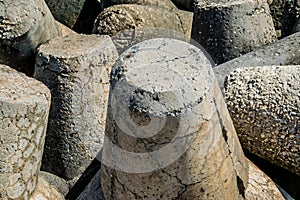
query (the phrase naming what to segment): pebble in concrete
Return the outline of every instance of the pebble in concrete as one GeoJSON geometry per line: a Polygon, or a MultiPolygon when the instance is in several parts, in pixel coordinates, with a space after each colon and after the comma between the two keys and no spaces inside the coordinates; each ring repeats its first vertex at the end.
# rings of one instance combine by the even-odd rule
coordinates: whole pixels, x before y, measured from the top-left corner
{"type": "Polygon", "coordinates": [[[102,146],[104,132],[109,86],[109,76],[111,67],[118,56],[115,48],[109,36],[86,35],[74,34],[66,37],[58,38],[52,40],[48,43],[40,47],[37,55],[35,72],[34,76],[51,89],[52,97],[52,104],[49,117],[49,128],[48,126],[42,169],[69,180],[82,173],[91,160],[100,150],[102,146]]]}
{"type": "Polygon", "coordinates": [[[263,158],[270,161],[272,163],[287,169],[299,175],[300,175],[300,161],[299,156],[300,152],[299,133],[300,128],[299,124],[300,120],[300,65],[296,66],[275,66],[253,67],[237,69],[229,74],[226,79],[224,88],[225,92],[225,96],[228,108],[233,119],[234,125],[239,136],[241,143],[246,150],[263,158]]]}
{"type": "Polygon", "coordinates": [[[54,19],[47,6],[43,0],[21,0],[17,1],[13,0],[0,1],[0,63],[8,65],[20,71],[24,72],[28,75],[32,75],[34,70],[34,63],[36,48],[40,45],[51,39],[60,35],[59,29],[54,19]]]}
{"type": "Polygon", "coordinates": [[[213,69],[215,73],[220,87],[223,88],[224,84],[225,77],[231,72],[238,68],[244,67],[255,66],[259,66],[282,65],[300,65],[300,53],[299,49],[300,43],[300,33],[296,33],[291,35],[276,42],[249,53],[217,66],[213,69]]]}
{"type": "Polygon", "coordinates": [[[207,3],[199,0],[195,6],[193,26],[192,34],[192,38],[204,47],[212,57],[217,64],[220,64],[227,61],[247,53],[266,44],[276,41],[276,34],[267,2],[262,0],[258,1],[254,0],[234,1],[226,1],[207,3]]]}
{"type": "Polygon", "coordinates": [[[1,145],[0,152],[0,199],[6,200],[9,199],[28,199],[36,186],[37,178],[41,164],[45,138],[48,116],[50,105],[50,92],[47,87],[38,81],[28,77],[24,74],[20,73],[9,67],[4,65],[0,65],[0,141],[1,145]]]}
{"type": "Polygon", "coordinates": [[[104,143],[101,160],[104,164],[101,168],[101,180],[104,196],[106,200],[115,199],[236,199],[244,197],[248,179],[248,164],[245,158],[227,110],[209,61],[201,50],[187,43],[172,39],[152,39],[140,43],[125,51],[120,57],[112,69],[110,96],[107,118],[106,138],[104,143]]]}
{"type": "Polygon", "coordinates": [[[115,35],[119,32],[126,29],[130,29],[150,27],[155,27],[169,29],[185,34],[189,38],[191,34],[193,13],[185,11],[177,10],[173,10],[165,9],[157,6],[143,5],[125,4],[123,5],[118,5],[112,6],[104,10],[97,18],[94,26],[93,33],[100,34],[106,34],[111,36],[115,35]]]}

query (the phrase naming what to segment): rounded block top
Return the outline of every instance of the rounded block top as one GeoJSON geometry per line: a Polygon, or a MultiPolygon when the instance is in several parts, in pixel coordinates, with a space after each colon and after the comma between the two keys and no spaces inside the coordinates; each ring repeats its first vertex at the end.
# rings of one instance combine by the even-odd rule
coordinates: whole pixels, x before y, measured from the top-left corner
{"type": "Polygon", "coordinates": [[[110,45],[106,44],[108,43],[112,43],[112,42],[109,36],[105,35],[91,35],[77,34],[73,34],[65,37],[58,37],[49,41],[49,42],[43,45],[39,48],[39,54],[41,54],[44,56],[51,55],[52,57],[61,58],[74,58],[79,57],[83,55],[87,55],[93,52],[94,49],[105,48],[110,45]]]}
{"type": "Polygon", "coordinates": [[[0,64],[0,101],[4,101],[10,103],[17,103],[29,105],[40,104],[48,104],[50,101],[50,92],[48,88],[40,82],[32,78],[27,77],[26,75],[15,70],[7,66],[0,64]]]}
{"type": "Polygon", "coordinates": [[[181,112],[192,109],[202,102],[211,89],[214,76],[212,69],[211,62],[200,49],[185,42],[173,39],[166,39],[159,38],[144,41],[135,45],[124,52],[116,63],[112,70],[112,93],[119,99],[129,98],[128,103],[136,109],[143,110],[153,114],[174,114],[174,112],[181,112]]]}

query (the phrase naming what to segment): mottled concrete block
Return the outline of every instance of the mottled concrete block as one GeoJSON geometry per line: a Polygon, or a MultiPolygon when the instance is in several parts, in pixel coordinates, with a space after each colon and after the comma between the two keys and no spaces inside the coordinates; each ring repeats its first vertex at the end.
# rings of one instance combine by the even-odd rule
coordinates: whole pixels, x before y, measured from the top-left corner
{"type": "Polygon", "coordinates": [[[212,70],[211,64],[202,51],[194,46],[178,40],[170,39],[152,39],[140,43],[125,51],[119,58],[112,70],[111,81],[110,98],[107,117],[106,135],[101,158],[101,183],[105,199],[109,200],[114,199],[236,199],[244,197],[248,179],[248,164],[245,158],[212,70]]]}
{"type": "Polygon", "coordinates": [[[176,9],[176,7],[172,2],[171,0],[101,0],[101,8],[104,9],[111,6],[121,4],[130,4],[147,5],[151,5],[161,7],[168,9],[176,9]]]}
{"type": "MultiPolygon", "coordinates": [[[[58,2],[54,0],[45,0],[55,19],[67,26],[67,27],[72,28],[76,22],[82,9],[86,0],[75,0],[77,1],[71,0],[61,0],[58,2]]],[[[97,0],[93,0],[95,1],[97,0]]]]}
{"type": "Polygon", "coordinates": [[[47,171],[69,180],[81,174],[89,163],[96,155],[102,146],[104,132],[109,86],[109,76],[111,68],[118,55],[114,46],[109,36],[85,35],[76,34],[54,39],[48,43],[40,47],[38,53],[36,60],[35,77],[40,80],[51,89],[52,97],[53,95],[49,118],[49,126],[47,132],[46,142],[42,168],[47,171]]]}
{"type": "Polygon", "coordinates": [[[263,158],[276,165],[280,166],[300,175],[300,132],[299,134],[300,126],[300,65],[296,66],[278,66],[250,67],[236,70],[230,73],[226,79],[224,87],[226,102],[234,123],[237,132],[242,145],[246,150],[263,158]]]}
{"type": "Polygon", "coordinates": [[[20,73],[9,67],[4,65],[0,65],[0,141],[1,145],[0,152],[0,199],[4,200],[11,199],[28,199],[35,188],[37,179],[41,164],[49,110],[50,106],[50,92],[47,87],[38,81],[28,77],[24,74],[20,73]]]}
{"type": "Polygon", "coordinates": [[[63,179],[55,175],[44,171],[40,171],[39,175],[39,179],[41,179],[41,178],[50,184],[52,188],[54,188],[60,193],[64,196],[68,193],[69,189],[69,187],[66,180],[63,179]]]}
{"type": "Polygon", "coordinates": [[[269,10],[269,6],[265,0],[246,0],[242,1],[222,1],[218,3],[213,2],[211,3],[204,3],[200,1],[195,5],[193,27],[192,34],[192,38],[204,47],[212,57],[217,64],[220,64],[247,53],[264,45],[274,42],[276,39],[276,35],[272,19],[269,10]]]}
{"type": "Polygon", "coordinates": [[[8,65],[20,71],[24,72],[28,75],[32,75],[34,70],[34,64],[36,48],[47,41],[60,35],[59,29],[44,0],[21,0],[17,1],[13,0],[0,1],[0,63],[8,65]]]}
{"type": "Polygon", "coordinates": [[[77,33],[63,24],[57,21],[56,22],[61,33],[61,36],[64,37],[68,35],[75,34],[77,33]]]}
{"type": "Polygon", "coordinates": [[[223,88],[224,84],[225,77],[231,72],[238,68],[244,67],[257,66],[283,65],[300,65],[300,53],[299,49],[300,43],[300,33],[296,33],[269,45],[263,47],[255,51],[251,52],[227,62],[217,66],[213,69],[215,73],[220,87],[223,88]]]}
{"type": "Polygon", "coordinates": [[[270,177],[269,177],[255,165],[250,161],[249,162],[249,179],[248,186],[246,189],[245,196],[247,200],[285,200],[285,199],[275,184],[270,177]]]}
{"type": "Polygon", "coordinates": [[[278,38],[279,37],[285,37],[291,34],[294,25],[296,21],[300,14],[300,0],[272,0],[272,2],[270,5],[270,11],[273,18],[274,23],[278,38]]]}
{"type": "Polygon", "coordinates": [[[64,199],[63,195],[58,192],[56,188],[52,187],[43,177],[39,177],[38,179],[37,186],[35,190],[29,199],[30,200],[64,200],[64,199]]]}
{"type": "Polygon", "coordinates": [[[185,11],[175,10],[170,11],[170,10],[154,6],[123,4],[125,5],[116,5],[108,8],[101,12],[97,18],[95,22],[93,33],[102,34],[107,34],[111,36],[115,35],[119,32],[126,29],[130,29],[151,27],[155,27],[169,29],[174,30],[180,33],[184,34],[189,38],[191,33],[193,13],[185,11]]]}

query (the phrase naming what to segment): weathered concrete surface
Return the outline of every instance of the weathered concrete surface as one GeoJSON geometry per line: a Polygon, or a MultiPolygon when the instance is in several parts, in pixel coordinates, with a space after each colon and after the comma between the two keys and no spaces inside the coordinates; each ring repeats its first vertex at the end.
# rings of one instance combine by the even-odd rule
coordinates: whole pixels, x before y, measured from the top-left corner
{"type": "Polygon", "coordinates": [[[248,166],[227,110],[209,61],[201,50],[187,43],[172,39],[152,39],[140,43],[124,52],[113,67],[111,78],[110,102],[108,108],[106,137],[102,153],[101,180],[104,196],[106,200],[115,199],[234,199],[243,198],[248,179],[248,166]]]}
{"type": "Polygon", "coordinates": [[[155,27],[169,29],[185,34],[189,38],[191,33],[193,13],[185,11],[177,10],[170,10],[154,6],[123,4],[125,5],[116,5],[108,8],[103,11],[97,18],[94,26],[93,33],[102,34],[106,34],[112,36],[123,30],[128,29],[142,28],[151,27],[155,27]]]}
{"type": "Polygon", "coordinates": [[[47,87],[38,81],[28,77],[24,74],[20,73],[15,70],[4,65],[0,65],[0,141],[1,145],[0,152],[0,200],[15,199],[28,199],[30,195],[34,190],[36,186],[37,177],[39,172],[41,163],[47,124],[49,108],[50,108],[50,92],[47,87]]]}
{"type": "Polygon", "coordinates": [[[220,88],[224,88],[224,81],[226,76],[231,72],[238,68],[242,67],[257,66],[282,65],[300,65],[300,53],[299,49],[300,43],[300,33],[295,33],[274,43],[270,44],[259,49],[227,62],[213,68],[217,78],[220,88]]]}
{"type": "Polygon", "coordinates": [[[6,0],[0,2],[0,63],[8,65],[20,71],[24,72],[28,75],[32,75],[34,70],[34,63],[36,48],[47,41],[60,35],[59,30],[55,21],[44,1],[44,0],[6,0]]]}
{"type": "MultiPolygon", "coordinates": [[[[75,0],[77,1],[71,0],[60,0],[59,3],[55,0],[45,0],[48,6],[56,20],[69,27],[71,29],[76,22],[79,15],[86,0],[75,0]]],[[[93,0],[96,1],[98,0],[93,0]]]]}
{"type": "Polygon", "coordinates": [[[278,38],[279,37],[285,37],[291,34],[292,30],[297,18],[299,18],[300,12],[300,0],[272,0],[272,2],[270,5],[270,11],[273,18],[274,23],[278,38]]]}
{"type": "Polygon", "coordinates": [[[106,8],[114,5],[123,4],[132,4],[145,5],[149,5],[161,7],[168,9],[176,9],[176,7],[172,2],[171,0],[101,0],[101,6],[102,10],[106,8]]]}
{"type": "Polygon", "coordinates": [[[39,179],[41,179],[41,178],[50,184],[52,188],[56,189],[56,190],[64,196],[68,193],[69,189],[69,187],[66,180],[63,179],[55,175],[44,171],[40,171],[39,175],[39,179]]]}
{"type": "Polygon", "coordinates": [[[225,98],[237,132],[243,148],[252,153],[277,165],[287,169],[299,175],[300,175],[300,131],[300,75],[300,65],[296,66],[278,66],[250,67],[236,70],[230,73],[226,79],[224,87],[225,98]]]}
{"type": "Polygon", "coordinates": [[[275,41],[276,39],[276,35],[271,15],[270,16],[269,7],[266,0],[246,0],[242,1],[234,1],[215,3],[206,3],[199,0],[195,7],[192,34],[192,38],[205,48],[217,64],[220,64],[252,51],[262,46],[275,41]]]}
{"type": "Polygon", "coordinates": [[[53,39],[48,43],[40,47],[36,60],[35,77],[40,80],[51,89],[52,95],[52,104],[49,117],[49,128],[48,126],[42,169],[69,180],[81,174],[92,159],[100,150],[102,146],[104,132],[109,86],[109,76],[111,67],[118,56],[115,48],[111,40],[108,36],[87,35],[74,34],[66,37],[53,39]]]}
{"type": "Polygon", "coordinates": [[[249,163],[249,179],[248,186],[245,191],[245,196],[247,200],[285,200],[285,198],[284,198],[275,184],[270,178],[255,165],[250,161],[248,161],[249,163]]]}
{"type": "Polygon", "coordinates": [[[55,22],[57,23],[60,33],[61,31],[61,36],[64,37],[68,35],[75,34],[76,34],[76,32],[66,26],[61,23],[57,21],[55,22]]]}
{"type": "Polygon", "coordinates": [[[30,200],[64,200],[64,199],[63,195],[58,192],[56,188],[52,187],[44,178],[40,177],[38,179],[37,185],[35,190],[29,199],[30,200]]]}
{"type": "Polygon", "coordinates": [[[103,196],[103,194],[100,182],[101,178],[101,171],[99,170],[91,180],[90,182],[76,200],[105,200],[103,196]]]}
{"type": "Polygon", "coordinates": [[[123,30],[121,31],[117,34],[111,37],[111,38],[117,49],[120,56],[125,50],[138,43],[149,39],[160,38],[171,38],[188,42],[190,41],[190,38],[187,38],[183,33],[179,33],[176,31],[168,29],[160,28],[149,28],[145,27],[147,28],[140,28],[123,30]]]}

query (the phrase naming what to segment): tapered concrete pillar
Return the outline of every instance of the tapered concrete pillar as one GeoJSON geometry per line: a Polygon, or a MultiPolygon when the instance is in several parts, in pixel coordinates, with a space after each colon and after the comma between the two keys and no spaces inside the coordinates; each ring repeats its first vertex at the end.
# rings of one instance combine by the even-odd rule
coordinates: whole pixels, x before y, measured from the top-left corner
{"type": "Polygon", "coordinates": [[[52,104],[49,117],[49,126],[47,132],[45,150],[42,169],[57,175],[66,179],[71,179],[81,174],[101,149],[103,141],[107,103],[109,88],[109,76],[111,68],[118,55],[114,46],[109,36],[86,35],[74,34],[66,37],[57,38],[40,47],[37,57],[34,76],[51,89],[52,97],[52,104]]]}
{"type": "Polygon", "coordinates": [[[123,53],[115,64],[112,71],[110,97],[107,118],[106,135],[101,158],[103,165],[101,169],[101,179],[104,196],[106,200],[119,199],[236,199],[245,197],[245,191],[248,181],[248,163],[245,158],[227,110],[209,61],[201,50],[187,43],[172,39],[152,39],[137,44],[123,53]]]}
{"type": "Polygon", "coordinates": [[[208,3],[198,0],[195,6],[193,23],[192,38],[204,47],[212,57],[217,64],[220,64],[227,61],[247,53],[257,48],[272,42],[276,41],[276,35],[271,15],[270,16],[269,7],[266,0],[255,1],[257,0],[232,1],[213,1],[208,3]]]}
{"type": "Polygon", "coordinates": [[[60,35],[60,32],[58,27],[44,0],[6,0],[0,2],[0,63],[8,65],[28,75],[32,75],[34,70],[34,64],[36,48],[47,41],[60,35]]]}
{"type": "Polygon", "coordinates": [[[9,67],[4,65],[0,65],[0,144],[0,199],[4,200],[11,199],[22,199],[27,200],[35,189],[41,164],[49,110],[50,106],[50,92],[47,87],[35,79],[29,78],[24,74],[20,73],[9,67]]]}
{"type": "Polygon", "coordinates": [[[236,129],[243,147],[250,152],[277,165],[287,169],[299,175],[300,175],[300,161],[299,157],[300,151],[300,132],[299,134],[300,126],[300,87],[300,65],[296,66],[274,66],[252,67],[237,69],[229,74],[226,79],[224,89],[224,95],[236,129]]]}

